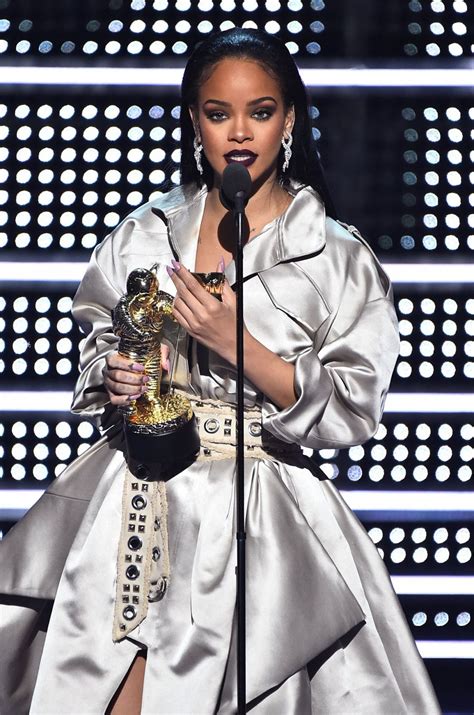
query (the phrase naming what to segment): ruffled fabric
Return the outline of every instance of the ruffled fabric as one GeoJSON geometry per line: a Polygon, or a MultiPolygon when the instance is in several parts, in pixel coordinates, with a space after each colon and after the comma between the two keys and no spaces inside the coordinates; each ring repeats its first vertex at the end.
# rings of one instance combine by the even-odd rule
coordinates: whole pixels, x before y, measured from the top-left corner
{"type": "MultiPolygon", "coordinates": [[[[387,713],[436,713],[436,701],[377,551],[330,481],[320,481],[306,468],[270,461],[246,461],[247,596],[247,700],[256,701],[255,712],[322,713],[382,712],[387,713]],[[286,710],[271,710],[271,700],[281,709],[284,701],[286,710]],[[312,709],[300,710],[303,701],[312,709]],[[316,669],[311,678],[308,663],[316,669]]],[[[168,483],[171,582],[164,601],[150,604],[147,618],[123,643],[111,643],[116,549],[120,525],[121,488],[125,466],[122,460],[102,479],[101,488],[92,502],[69,556],[59,587],[31,708],[32,715],[64,713],[76,696],[81,702],[81,713],[96,713],[104,710],[139,647],[148,649],[143,713],[166,713],[231,713],[235,711],[235,646],[233,634],[235,582],[234,465],[232,459],[211,463],[196,463],[168,483]]]]}

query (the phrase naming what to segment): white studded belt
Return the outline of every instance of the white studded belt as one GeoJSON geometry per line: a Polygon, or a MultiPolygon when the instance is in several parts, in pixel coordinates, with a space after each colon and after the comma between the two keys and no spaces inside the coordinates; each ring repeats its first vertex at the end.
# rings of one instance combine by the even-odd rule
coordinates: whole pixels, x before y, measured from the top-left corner
{"type": "Polygon", "coordinates": [[[146,482],[135,477],[127,467],[125,475],[122,499],[122,511],[121,530],[117,560],[117,572],[113,632],[113,641],[119,641],[125,637],[140,624],[146,616],[149,602],[161,600],[165,594],[169,583],[170,571],[168,542],[166,484],[162,481],[146,482]]]}
{"type": "MultiPolygon", "coordinates": [[[[165,597],[171,574],[168,545],[166,481],[146,481],[135,477],[127,467],[122,500],[122,521],[117,563],[117,574],[113,632],[113,640],[118,641],[129,635],[146,617],[149,602],[160,600],[165,597]]],[[[203,399],[183,392],[190,401],[198,424],[201,446],[197,460],[219,460],[236,458],[237,433],[236,406],[219,400],[203,399]]],[[[282,442],[263,430],[261,408],[257,406],[244,409],[244,440],[245,458],[264,459],[281,458],[287,455],[302,455],[299,446],[282,442]]]]}
{"type": "MultiPolygon", "coordinates": [[[[207,399],[202,399],[188,394],[198,425],[201,447],[198,460],[213,460],[235,458],[237,439],[237,427],[236,406],[219,400],[207,399]]],[[[262,425],[262,414],[260,406],[244,408],[244,442],[245,458],[254,458],[267,459],[272,456],[278,457],[288,454],[301,453],[299,447],[281,441],[264,431],[262,425]]]]}
{"type": "MultiPolygon", "coordinates": [[[[198,459],[223,459],[235,456],[237,440],[236,408],[230,404],[214,400],[208,400],[190,399],[197,421],[201,443],[201,448],[198,459]]],[[[253,457],[267,456],[262,449],[262,436],[261,411],[258,407],[244,410],[244,447],[246,456],[253,457]]]]}

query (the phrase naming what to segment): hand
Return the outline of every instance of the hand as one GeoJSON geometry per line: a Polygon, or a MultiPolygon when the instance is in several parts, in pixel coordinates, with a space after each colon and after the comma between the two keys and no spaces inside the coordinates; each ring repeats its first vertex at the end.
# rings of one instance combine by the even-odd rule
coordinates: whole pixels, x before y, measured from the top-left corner
{"type": "MultiPolygon", "coordinates": [[[[138,363],[133,362],[116,352],[106,355],[106,364],[102,371],[104,382],[111,404],[118,406],[122,406],[127,404],[132,400],[138,399],[146,390],[146,386],[149,378],[145,373],[145,367],[138,363]]],[[[162,361],[162,368],[169,371],[169,348],[165,345],[161,345],[162,361]]]]}
{"type": "MultiPolygon", "coordinates": [[[[177,321],[191,336],[210,349],[216,352],[229,362],[235,365],[236,357],[236,298],[227,281],[225,281],[221,301],[210,295],[186,268],[173,260],[173,266],[167,268],[169,274],[172,279],[177,291],[173,309],[173,314],[177,321]]],[[[223,261],[220,261],[217,270],[223,272],[223,261]]]]}
{"type": "MultiPolygon", "coordinates": [[[[188,270],[173,260],[173,267],[166,267],[177,291],[173,311],[178,323],[184,327],[189,334],[201,343],[218,354],[234,366],[236,365],[236,296],[226,281],[225,283],[221,303],[207,292],[188,270]]],[[[294,386],[294,366],[267,348],[249,333],[244,325],[244,355],[245,375],[253,385],[278,406],[284,409],[293,404],[297,399],[294,386]]],[[[218,271],[223,271],[223,265],[219,264],[218,271]]]]}

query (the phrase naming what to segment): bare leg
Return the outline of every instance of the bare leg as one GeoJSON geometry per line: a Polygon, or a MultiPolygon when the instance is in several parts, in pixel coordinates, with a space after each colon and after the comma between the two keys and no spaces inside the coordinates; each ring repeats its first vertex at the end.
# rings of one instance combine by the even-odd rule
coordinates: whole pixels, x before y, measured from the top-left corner
{"type": "Polygon", "coordinates": [[[142,650],[136,656],[129,670],[107,708],[106,715],[140,715],[146,659],[146,654],[142,650]]]}

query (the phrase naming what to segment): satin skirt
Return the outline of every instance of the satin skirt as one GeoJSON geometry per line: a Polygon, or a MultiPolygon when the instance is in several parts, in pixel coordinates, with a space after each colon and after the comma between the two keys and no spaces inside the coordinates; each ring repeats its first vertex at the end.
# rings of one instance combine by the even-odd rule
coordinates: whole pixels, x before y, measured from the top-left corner
{"type": "MultiPolygon", "coordinates": [[[[383,564],[370,538],[329,480],[319,480],[308,468],[267,460],[247,460],[246,464],[247,596],[247,698],[250,711],[260,715],[335,715],[361,713],[433,715],[441,711],[383,564]]],[[[30,711],[31,715],[98,715],[104,712],[139,650],[148,650],[141,713],[159,715],[225,715],[236,712],[234,461],[197,462],[167,483],[171,576],[168,590],[163,600],[150,604],[146,618],[124,641],[112,642],[117,552],[121,519],[121,496],[126,464],[117,453],[91,502],[68,557],[58,589],[46,637],[30,711]]]]}

